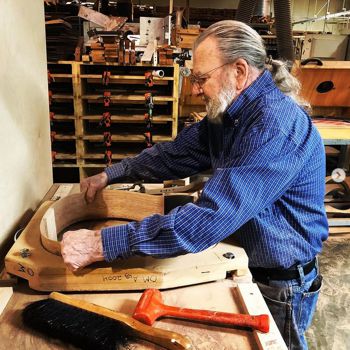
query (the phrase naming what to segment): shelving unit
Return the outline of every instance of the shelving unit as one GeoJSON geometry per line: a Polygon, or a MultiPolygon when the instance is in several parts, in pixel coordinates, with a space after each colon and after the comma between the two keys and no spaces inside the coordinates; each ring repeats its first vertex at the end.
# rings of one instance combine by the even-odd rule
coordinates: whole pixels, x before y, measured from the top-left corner
{"type": "Polygon", "coordinates": [[[152,139],[154,143],[170,141],[176,137],[178,125],[178,91],[179,67],[175,64],[171,66],[149,66],[140,64],[133,66],[123,66],[111,63],[103,64],[97,64],[67,61],[48,64],[49,80],[52,143],[54,176],[56,181],[65,175],[71,181],[76,181],[101,171],[106,167],[105,152],[106,148],[104,134],[106,130],[102,117],[104,112],[108,111],[110,115],[110,125],[107,130],[110,134],[112,158],[113,164],[127,157],[137,156],[146,146],[144,134],[146,130],[145,117],[147,110],[145,103],[145,93],[152,93],[154,106],[152,121],[152,139]],[[149,87],[145,85],[145,72],[160,70],[164,71],[164,77],[153,77],[153,85],[149,87]],[[105,105],[104,94],[107,90],[110,95],[108,108],[105,105]],[[108,81],[102,78],[108,71],[108,81]]]}

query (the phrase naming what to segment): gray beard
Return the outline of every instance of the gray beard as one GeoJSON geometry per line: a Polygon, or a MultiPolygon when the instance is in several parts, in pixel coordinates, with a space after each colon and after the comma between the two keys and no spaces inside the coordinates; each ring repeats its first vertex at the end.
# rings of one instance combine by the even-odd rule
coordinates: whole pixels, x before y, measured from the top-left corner
{"type": "Polygon", "coordinates": [[[218,124],[222,123],[224,114],[236,96],[236,90],[232,87],[228,87],[230,88],[223,89],[217,97],[218,98],[211,98],[209,99],[205,98],[206,104],[206,108],[207,116],[210,122],[218,124]]]}

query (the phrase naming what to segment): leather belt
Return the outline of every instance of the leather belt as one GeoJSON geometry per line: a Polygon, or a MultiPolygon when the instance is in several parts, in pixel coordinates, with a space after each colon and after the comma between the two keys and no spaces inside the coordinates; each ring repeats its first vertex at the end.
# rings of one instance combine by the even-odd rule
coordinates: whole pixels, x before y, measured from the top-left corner
{"type": "MultiPolygon", "coordinates": [[[[252,267],[250,270],[255,280],[259,282],[266,282],[270,280],[285,280],[298,279],[300,276],[298,268],[294,267],[287,269],[264,268],[260,268],[252,267]]],[[[314,268],[316,264],[316,258],[302,266],[305,275],[311,272],[314,268]]]]}

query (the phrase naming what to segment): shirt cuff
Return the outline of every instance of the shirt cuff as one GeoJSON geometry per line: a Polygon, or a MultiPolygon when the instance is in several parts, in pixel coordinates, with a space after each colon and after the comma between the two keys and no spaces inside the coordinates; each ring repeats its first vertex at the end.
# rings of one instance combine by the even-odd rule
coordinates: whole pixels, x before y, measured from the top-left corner
{"type": "Polygon", "coordinates": [[[128,229],[128,225],[122,225],[118,226],[110,227],[102,229],[101,234],[102,238],[103,252],[105,260],[110,262],[118,258],[128,258],[131,254],[129,244],[128,229]]]}
{"type": "Polygon", "coordinates": [[[121,163],[118,163],[108,167],[104,170],[107,175],[108,179],[108,183],[112,183],[115,180],[119,178],[125,177],[124,168],[121,163]]]}

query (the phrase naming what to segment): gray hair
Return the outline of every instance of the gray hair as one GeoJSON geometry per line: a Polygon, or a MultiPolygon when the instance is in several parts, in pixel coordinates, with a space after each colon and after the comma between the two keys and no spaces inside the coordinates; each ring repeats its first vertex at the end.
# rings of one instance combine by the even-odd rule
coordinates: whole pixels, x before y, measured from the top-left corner
{"type": "Polygon", "coordinates": [[[285,94],[291,97],[299,104],[305,107],[308,105],[299,95],[300,89],[300,82],[293,76],[289,72],[286,62],[279,60],[275,60],[267,56],[263,40],[257,32],[249,26],[242,22],[231,20],[223,20],[215,23],[202,32],[194,43],[193,51],[208,37],[215,37],[223,62],[226,63],[232,62],[239,58],[243,58],[250,66],[262,71],[267,68],[271,72],[273,79],[280,90],[285,94]]]}

